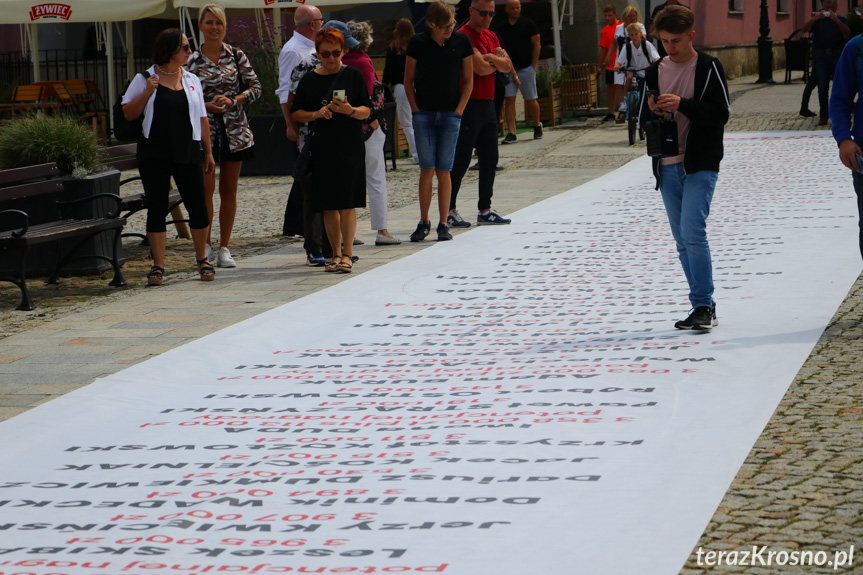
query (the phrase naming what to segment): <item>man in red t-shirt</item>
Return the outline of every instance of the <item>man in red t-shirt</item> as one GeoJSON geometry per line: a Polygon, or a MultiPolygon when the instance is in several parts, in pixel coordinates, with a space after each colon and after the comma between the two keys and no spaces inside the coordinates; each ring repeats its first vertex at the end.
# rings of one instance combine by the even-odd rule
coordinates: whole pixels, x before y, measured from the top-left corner
{"type": "Polygon", "coordinates": [[[599,63],[597,69],[597,78],[605,69],[605,78],[607,89],[607,99],[608,113],[601,121],[606,122],[614,120],[614,111],[618,96],[618,87],[614,81],[614,69],[617,51],[614,35],[616,29],[619,24],[615,5],[608,4],[604,9],[604,17],[606,25],[601,32],[600,42],[599,63]]]}
{"type": "Polygon", "coordinates": [[[502,217],[490,209],[498,155],[498,127],[499,123],[494,104],[495,81],[494,76],[495,71],[510,72],[512,67],[509,57],[501,47],[496,34],[490,31],[489,27],[495,14],[495,0],[472,0],[470,8],[470,21],[458,31],[468,36],[474,49],[473,64],[473,90],[462,117],[451,176],[452,188],[448,226],[453,227],[466,227],[471,226],[456,211],[456,202],[461,182],[470,164],[473,148],[477,150],[479,173],[478,225],[497,224],[509,224],[512,220],[502,217]]]}

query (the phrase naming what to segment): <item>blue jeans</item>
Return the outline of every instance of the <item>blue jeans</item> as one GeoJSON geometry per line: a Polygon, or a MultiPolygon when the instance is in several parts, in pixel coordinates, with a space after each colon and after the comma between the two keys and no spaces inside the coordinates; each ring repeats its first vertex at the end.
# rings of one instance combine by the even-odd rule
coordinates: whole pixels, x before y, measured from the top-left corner
{"type": "Polygon", "coordinates": [[[661,180],[661,193],[678,253],[690,290],[689,298],[693,308],[704,306],[715,307],[713,298],[714,288],[711,259],[706,230],[706,220],[708,216],[718,174],[712,171],[701,171],[687,175],[684,170],[683,163],[660,166],[661,180]]]}
{"type": "Polygon", "coordinates": [[[438,171],[448,172],[452,170],[456,146],[462,117],[452,112],[434,112],[420,110],[412,114],[412,118],[416,149],[420,168],[426,170],[434,169],[438,171]]]}
{"type": "Polygon", "coordinates": [[[829,83],[834,73],[840,57],[840,50],[836,50],[831,53],[819,51],[815,51],[813,55],[813,66],[817,80],[819,103],[820,108],[819,112],[820,118],[829,118],[829,83]]]}
{"type": "Polygon", "coordinates": [[[859,245],[862,258],[863,256],[863,174],[856,172],[852,172],[852,176],[854,185],[854,189],[857,197],[858,212],[859,220],[859,227],[860,231],[859,236],[859,245]]]}

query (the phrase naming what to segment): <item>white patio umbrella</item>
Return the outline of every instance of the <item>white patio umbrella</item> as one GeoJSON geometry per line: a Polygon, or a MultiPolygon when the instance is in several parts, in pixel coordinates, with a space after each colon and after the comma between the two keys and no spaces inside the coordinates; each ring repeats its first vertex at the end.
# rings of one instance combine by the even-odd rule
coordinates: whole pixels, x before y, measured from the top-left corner
{"type": "MultiPolygon", "coordinates": [[[[0,0],[0,24],[22,24],[22,40],[29,37],[29,49],[34,68],[34,81],[39,81],[40,77],[38,35],[36,26],[44,24],[93,22],[97,24],[97,34],[104,39],[109,60],[107,68],[108,92],[108,103],[114,102],[116,96],[114,71],[112,63],[113,51],[113,35],[110,28],[111,23],[126,22],[124,40],[130,62],[129,69],[134,68],[131,64],[132,52],[131,46],[132,40],[131,21],[157,15],[166,9],[166,0],[0,0]]],[[[22,53],[28,51],[22,45],[22,53]]]]}
{"type": "MultiPolygon", "coordinates": [[[[219,0],[221,4],[228,10],[244,9],[254,11],[260,34],[266,34],[267,30],[261,25],[264,21],[264,9],[273,9],[273,24],[277,29],[281,24],[281,8],[296,8],[301,5],[306,5],[318,7],[323,11],[339,10],[361,5],[376,3],[388,3],[399,2],[403,0],[307,0],[301,4],[297,2],[287,2],[280,0],[219,0]]],[[[195,30],[193,13],[201,7],[213,0],[173,0],[173,6],[180,10],[180,27],[193,43],[197,44],[197,35],[192,32],[195,30]]],[[[459,0],[447,0],[454,3],[459,0]]]]}

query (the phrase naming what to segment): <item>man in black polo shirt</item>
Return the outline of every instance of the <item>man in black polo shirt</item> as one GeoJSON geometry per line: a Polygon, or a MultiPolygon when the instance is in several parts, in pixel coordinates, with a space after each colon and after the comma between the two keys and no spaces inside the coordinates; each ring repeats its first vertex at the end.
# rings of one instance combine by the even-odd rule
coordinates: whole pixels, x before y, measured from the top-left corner
{"type": "Polygon", "coordinates": [[[817,81],[820,111],[819,125],[824,126],[828,124],[829,110],[829,83],[834,73],[846,40],[850,34],[850,29],[846,20],[837,14],[838,5],[836,0],[822,0],[822,10],[802,26],[801,31],[804,35],[811,32],[813,36],[812,44],[813,50],[813,67],[817,81]]]}
{"type": "Polygon", "coordinates": [[[534,139],[542,139],[542,126],[539,119],[540,112],[536,84],[536,70],[541,47],[539,30],[535,22],[521,15],[521,0],[507,0],[506,6],[507,20],[496,28],[510,57],[513,67],[509,83],[506,87],[504,104],[505,110],[505,118],[508,132],[502,144],[516,143],[515,126],[516,113],[515,104],[518,89],[521,89],[526,109],[534,127],[534,139]]]}

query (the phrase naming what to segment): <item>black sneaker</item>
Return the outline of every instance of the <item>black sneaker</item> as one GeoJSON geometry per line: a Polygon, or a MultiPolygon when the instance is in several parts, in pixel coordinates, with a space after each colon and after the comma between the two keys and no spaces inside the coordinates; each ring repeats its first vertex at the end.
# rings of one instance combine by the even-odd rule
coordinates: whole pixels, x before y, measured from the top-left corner
{"type": "Polygon", "coordinates": [[[426,236],[430,233],[430,222],[426,222],[420,221],[417,226],[416,230],[410,236],[410,242],[419,242],[424,240],[426,236]]]}
{"type": "Polygon", "coordinates": [[[800,116],[805,117],[814,117],[818,114],[808,109],[801,109],[799,113],[800,116]]]}
{"type": "Polygon", "coordinates": [[[437,227],[437,237],[438,241],[446,241],[454,239],[451,234],[447,225],[443,223],[439,223],[437,227]]]}
{"type": "Polygon", "coordinates": [[[699,306],[693,310],[686,319],[675,323],[675,328],[686,330],[710,331],[712,327],[718,326],[718,321],[716,315],[715,307],[699,306]]]}
{"type": "Polygon", "coordinates": [[[614,120],[615,118],[613,114],[607,114],[601,121],[602,123],[606,123],[614,120]]]}
{"type": "Polygon", "coordinates": [[[469,169],[471,171],[478,171],[479,169],[479,162],[474,163],[469,169]]]}
{"type": "Polygon", "coordinates": [[[512,219],[505,218],[501,216],[495,212],[491,210],[484,214],[480,213],[477,217],[477,225],[491,225],[510,224],[512,219]]]}
{"type": "Polygon", "coordinates": [[[504,144],[512,144],[517,142],[517,138],[515,134],[508,132],[506,136],[504,138],[501,143],[504,144]]]}
{"type": "Polygon", "coordinates": [[[542,125],[541,123],[534,125],[534,134],[533,139],[535,140],[542,139],[543,135],[542,125]]]}

